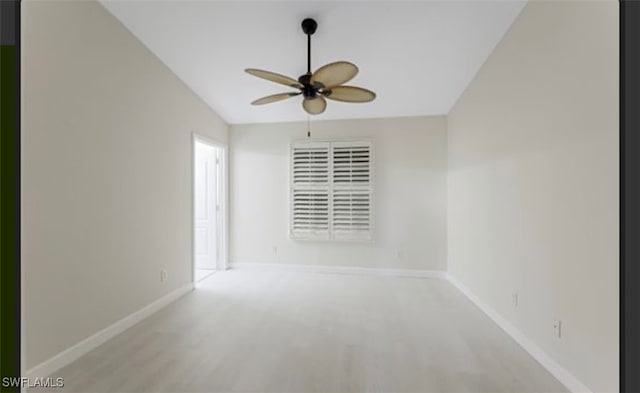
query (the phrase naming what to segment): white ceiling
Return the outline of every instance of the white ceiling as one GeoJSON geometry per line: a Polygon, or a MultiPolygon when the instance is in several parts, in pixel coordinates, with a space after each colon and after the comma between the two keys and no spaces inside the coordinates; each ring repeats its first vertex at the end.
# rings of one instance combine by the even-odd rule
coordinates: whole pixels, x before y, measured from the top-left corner
{"type": "Polygon", "coordinates": [[[262,106],[252,106],[249,102],[266,95],[290,90],[286,87],[244,73],[244,68],[260,68],[296,78],[306,71],[306,37],[299,26],[303,18],[312,17],[318,21],[318,30],[312,37],[312,71],[332,61],[345,60],[357,65],[361,71],[349,84],[369,88],[378,94],[372,103],[356,104],[329,101],[326,112],[311,119],[344,119],[447,114],[451,108],[526,3],[522,0],[498,1],[341,1],[280,1],[170,1],[148,0],[141,1],[103,0],[102,4],[224,119],[230,124],[306,120],[307,116],[301,106],[301,96],[262,106]]]}

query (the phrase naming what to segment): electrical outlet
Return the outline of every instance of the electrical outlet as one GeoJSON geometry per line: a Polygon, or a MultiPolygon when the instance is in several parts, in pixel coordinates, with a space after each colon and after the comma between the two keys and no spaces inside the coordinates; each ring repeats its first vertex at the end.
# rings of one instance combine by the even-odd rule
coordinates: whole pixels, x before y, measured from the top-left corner
{"type": "Polygon", "coordinates": [[[512,296],[512,302],[514,306],[514,307],[518,307],[518,293],[513,293],[512,296]]]}
{"type": "Polygon", "coordinates": [[[161,269],[160,276],[160,281],[163,282],[167,281],[168,275],[168,274],[167,270],[163,269],[161,269]]]}
{"type": "Polygon", "coordinates": [[[394,253],[394,257],[397,259],[401,258],[400,257],[400,249],[398,248],[396,248],[394,253]]]}
{"type": "Polygon", "coordinates": [[[557,322],[556,320],[553,326],[556,331],[556,333],[558,338],[562,338],[562,322],[561,320],[557,320],[557,322]]]}
{"type": "Polygon", "coordinates": [[[278,247],[274,245],[272,248],[272,251],[274,255],[277,255],[278,251],[278,247]]]}

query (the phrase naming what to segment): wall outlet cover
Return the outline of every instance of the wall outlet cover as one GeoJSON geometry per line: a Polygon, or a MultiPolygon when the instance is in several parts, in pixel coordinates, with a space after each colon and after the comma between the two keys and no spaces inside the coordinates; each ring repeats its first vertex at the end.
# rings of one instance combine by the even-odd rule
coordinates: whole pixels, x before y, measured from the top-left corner
{"type": "Polygon", "coordinates": [[[557,336],[558,338],[562,338],[562,321],[560,320],[558,320],[554,322],[554,328],[556,331],[557,336]]]}

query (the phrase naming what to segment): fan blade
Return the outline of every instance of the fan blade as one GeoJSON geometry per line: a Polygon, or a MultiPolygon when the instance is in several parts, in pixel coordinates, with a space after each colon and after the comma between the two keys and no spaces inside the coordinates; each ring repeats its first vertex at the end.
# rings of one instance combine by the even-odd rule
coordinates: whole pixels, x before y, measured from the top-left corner
{"type": "Polygon", "coordinates": [[[321,93],[327,98],[338,101],[358,103],[361,102],[368,102],[372,101],[376,98],[376,94],[369,90],[363,88],[352,86],[337,86],[332,88],[321,93]]]}
{"type": "Polygon", "coordinates": [[[314,98],[308,98],[310,99],[305,98],[303,101],[303,107],[306,112],[313,115],[321,113],[325,111],[327,105],[326,101],[323,97],[318,95],[314,98]]]}
{"type": "Polygon", "coordinates": [[[331,88],[347,82],[357,75],[359,69],[354,64],[344,61],[338,61],[320,67],[311,77],[311,84],[318,83],[322,84],[326,88],[331,88]]]}
{"type": "Polygon", "coordinates": [[[254,76],[268,80],[277,83],[296,88],[303,88],[302,84],[295,80],[289,77],[268,71],[257,69],[248,68],[244,71],[254,76]]]}
{"type": "Polygon", "coordinates": [[[282,100],[299,95],[302,93],[300,92],[293,92],[291,93],[282,93],[266,96],[251,102],[252,105],[261,105],[279,101],[282,100]]]}

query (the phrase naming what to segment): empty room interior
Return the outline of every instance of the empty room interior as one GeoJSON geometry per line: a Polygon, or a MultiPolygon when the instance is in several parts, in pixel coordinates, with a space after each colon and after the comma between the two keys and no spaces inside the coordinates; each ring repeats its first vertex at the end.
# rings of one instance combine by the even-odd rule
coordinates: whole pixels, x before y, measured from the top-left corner
{"type": "Polygon", "coordinates": [[[619,10],[617,1],[233,1],[26,0],[21,3],[21,368],[33,392],[614,392],[619,390],[619,10]]]}

